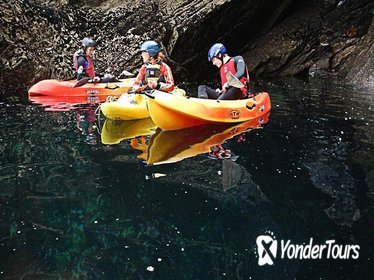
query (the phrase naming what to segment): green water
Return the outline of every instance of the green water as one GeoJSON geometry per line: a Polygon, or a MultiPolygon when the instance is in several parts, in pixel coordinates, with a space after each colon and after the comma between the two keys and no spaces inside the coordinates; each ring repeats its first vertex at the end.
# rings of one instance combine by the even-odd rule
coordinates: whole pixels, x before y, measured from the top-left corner
{"type": "MultiPolygon", "coordinates": [[[[259,129],[255,129],[225,141],[221,147],[231,151],[231,159],[215,159],[205,153],[167,164],[146,165],[147,153],[131,146],[130,138],[115,145],[102,144],[103,119],[98,119],[95,113],[96,106],[80,106],[68,111],[54,111],[27,101],[26,92],[2,91],[0,106],[1,125],[0,142],[0,279],[247,279],[372,279],[374,211],[374,114],[374,93],[333,83],[329,78],[318,78],[307,81],[291,79],[258,82],[256,88],[270,92],[273,107],[268,121],[259,129]],[[281,258],[279,250],[272,266],[258,264],[257,237],[264,234],[274,236],[278,243],[289,240],[293,244],[308,244],[312,237],[314,244],[324,244],[329,239],[340,245],[360,245],[359,259],[328,259],[325,255],[320,259],[305,260],[281,258]]],[[[154,144],[155,134],[143,137],[145,147],[152,147],[154,156],[164,152],[154,144]]],[[[190,130],[184,137],[197,137],[204,132],[197,130],[190,130]]],[[[173,134],[158,144],[171,143],[181,135],[173,134]]],[[[150,134],[161,132],[150,129],[150,134]]],[[[142,138],[138,138],[136,142],[141,145],[142,138]]],[[[192,90],[195,86],[185,85],[192,90]]]]}

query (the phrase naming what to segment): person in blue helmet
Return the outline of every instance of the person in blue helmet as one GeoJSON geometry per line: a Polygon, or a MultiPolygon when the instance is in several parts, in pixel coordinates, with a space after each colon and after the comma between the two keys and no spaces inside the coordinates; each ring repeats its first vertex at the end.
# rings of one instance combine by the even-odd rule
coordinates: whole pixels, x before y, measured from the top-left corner
{"type": "Polygon", "coordinates": [[[234,100],[243,99],[248,97],[248,87],[249,79],[248,70],[244,60],[242,56],[230,57],[227,53],[225,46],[221,43],[216,43],[212,45],[208,52],[208,61],[220,69],[220,73],[222,89],[213,89],[205,85],[200,85],[198,88],[198,97],[207,99],[230,100],[234,100]],[[239,88],[228,86],[228,84],[226,76],[227,72],[230,72],[238,78],[242,83],[245,87],[239,88]]]}
{"type": "Polygon", "coordinates": [[[169,66],[163,61],[164,57],[157,42],[150,40],[144,42],[140,47],[138,51],[141,55],[143,60],[143,63],[134,83],[133,90],[137,91],[144,86],[147,85],[147,89],[156,89],[167,92],[171,92],[174,88],[175,85],[172,72],[169,66]],[[149,78],[156,78],[154,79],[147,79],[149,78]]]}
{"type": "Polygon", "coordinates": [[[73,61],[77,76],[77,80],[89,79],[89,82],[97,83],[101,82],[105,83],[118,81],[113,75],[107,74],[100,74],[95,71],[93,60],[95,50],[96,46],[96,42],[93,39],[85,37],[81,42],[81,47],[83,48],[75,52],[73,56],[73,61]]]}

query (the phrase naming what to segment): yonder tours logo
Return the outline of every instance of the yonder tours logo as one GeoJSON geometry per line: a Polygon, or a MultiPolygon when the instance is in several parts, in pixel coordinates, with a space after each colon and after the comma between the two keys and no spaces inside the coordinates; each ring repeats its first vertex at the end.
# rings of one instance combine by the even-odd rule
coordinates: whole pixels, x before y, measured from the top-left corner
{"type": "Polygon", "coordinates": [[[360,247],[359,245],[344,245],[338,244],[333,240],[328,240],[321,244],[315,244],[313,238],[310,238],[308,243],[298,244],[291,243],[291,240],[281,240],[278,242],[273,233],[266,234],[258,236],[256,240],[256,244],[258,261],[258,266],[269,265],[273,265],[276,263],[276,259],[293,259],[297,260],[312,259],[358,259],[360,247]],[[279,253],[277,257],[277,252],[279,253]]]}
{"type": "Polygon", "coordinates": [[[261,266],[265,264],[272,265],[273,265],[276,257],[277,251],[277,241],[272,236],[266,235],[259,235],[256,240],[258,256],[258,264],[261,266]]]}

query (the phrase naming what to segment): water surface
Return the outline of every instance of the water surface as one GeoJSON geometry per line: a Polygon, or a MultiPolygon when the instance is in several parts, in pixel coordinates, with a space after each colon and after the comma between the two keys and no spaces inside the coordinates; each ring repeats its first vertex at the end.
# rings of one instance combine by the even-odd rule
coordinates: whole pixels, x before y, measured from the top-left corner
{"type": "MultiPolygon", "coordinates": [[[[109,124],[110,138],[103,139],[104,119],[97,120],[95,105],[77,106],[67,111],[56,111],[28,102],[25,91],[2,91],[0,107],[1,124],[0,137],[0,257],[0,279],[70,279],[74,278],[133,279],[369,279],[373,255],[372,238],[373,234],[374,162],[373,152],[374,136],[374,96],[372,92],[340,85],[327,78],[316,78],[309,80],[288,79],[256,82],[255,88],[270,92],[273,107],[269,119],[258,128],[237,135],[228,127],[217,127],[211,130],[198,128],[184,133],[163,133],[148,123],[136,124],[147,132],[145,136],[123,132],[128,126],[109,124]],[[257,236],[265,234],[275,236],[276,241],[289,240],[294,244],[308,244],[312,237],[315,244],[324,244],[328,240],[334,240],[338,244],[360,245],[359,259],[333,259],[300,260],[280,259],[279,252],[272,266],[258,266],[257,236]],[[226,139],[221,148],[227,152],[218,159],[206,152],[206,147],[222,137],[226,139]],[[152,154],[154,160],[163,164],[145,164],[152,154]],[[203,146],[204,154],[196,153],[203,146]],[[225,137],[228,130],[232,137],[225,137]]],[[[196,86],[186,84],[191,91],[196,86]]]]}

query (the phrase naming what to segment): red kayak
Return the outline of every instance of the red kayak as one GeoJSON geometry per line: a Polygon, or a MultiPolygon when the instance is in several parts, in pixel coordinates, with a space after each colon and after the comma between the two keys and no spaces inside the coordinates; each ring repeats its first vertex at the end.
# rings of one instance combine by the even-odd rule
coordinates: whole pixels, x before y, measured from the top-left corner
{"type": "Polygon", "coordinates": [[[135,80],[134,78],[129,78],[125,79],[121,79],[119,82],[103,83],[86,83],[80,86],[77,86],[77,80],[70,80],[66,81],[53,79],[42,80],[31,87],[28,92],[30,96],[42,95],[55,96],[74,96],[85,97],[94,95],[95,96],[118,96],[128,91],[132,86],[135,80]]]}

